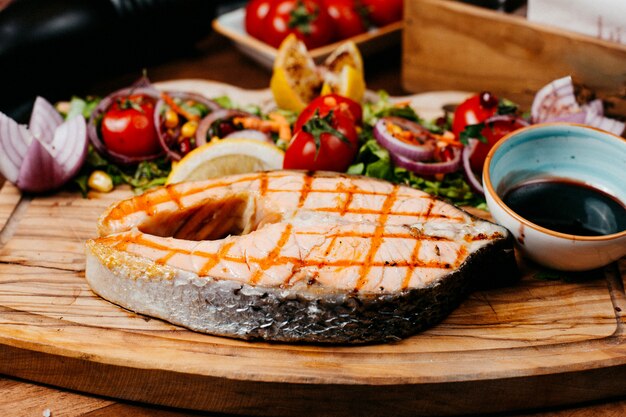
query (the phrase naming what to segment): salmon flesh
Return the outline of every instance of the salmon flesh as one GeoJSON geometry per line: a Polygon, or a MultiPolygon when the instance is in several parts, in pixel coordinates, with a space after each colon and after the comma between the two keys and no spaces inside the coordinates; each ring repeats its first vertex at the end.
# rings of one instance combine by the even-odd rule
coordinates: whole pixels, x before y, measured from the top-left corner
{"type": "Polygon", "coordinates": [[[462,301],[472,287],[510,282],[517,274],[511,235],[505,228],[473,216],[452,205],[410,187],[369,178],[332,173],[277,171],[239,175],[163,187],[112,205],[98,220],[99,237],[87,242],[86,278],[94,291],[102,297],[131,310],[206,333],[245,339],[325,343],[358,343],[392,341],[407,337],[441,321],[462,301]]]}

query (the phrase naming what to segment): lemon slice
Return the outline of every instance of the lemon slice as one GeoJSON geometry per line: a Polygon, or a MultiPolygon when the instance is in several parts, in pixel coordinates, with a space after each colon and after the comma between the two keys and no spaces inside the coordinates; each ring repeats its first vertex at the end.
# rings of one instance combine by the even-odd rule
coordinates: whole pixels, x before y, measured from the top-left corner
{"type": "Polygon", "coordinates": [[[283,164],[284,152],[272,144],[250,139],[227,139],[212,141],[193,150],[174,165],[166,183],[169,184],[187,181],[201,180],[234,174],[277,169],[281,169],[283,164]]]}
{"type": "Polygon", "coordinates": [[[366,87],[363,68],[363,62],[362,57],[356,45],[353,41],[348,41],[339,46],[326,60],[324,64],[324,81],[321,93],[323,95],[331,93],[335,93],[352,99],[358,102],[362,100],[366,87]]]}
{"type": "Polygon", "coordinates": [[[270,87],[275,101],[279,108],[295,111],[300,111],[314,98],[319,94],[322,81],[316,66],[304,43],[297,39],[295,35],[291,34],[280,45],[274,64],[270,87]]]}

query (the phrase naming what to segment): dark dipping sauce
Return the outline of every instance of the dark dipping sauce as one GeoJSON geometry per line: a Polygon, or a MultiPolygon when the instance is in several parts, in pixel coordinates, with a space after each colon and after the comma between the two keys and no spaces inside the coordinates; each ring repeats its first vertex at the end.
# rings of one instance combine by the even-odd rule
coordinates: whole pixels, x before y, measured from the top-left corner
{"type": "Polygon", "coordinates": [[[561,179],[538,180],[521,184],[508,191],[503,198],[504,203],[518,214],[533,223],[553,231],[580,236],[597,236],[613,234],[626,230],[626,206],[618,200],[604,192],[579,182],[561,179]]]}

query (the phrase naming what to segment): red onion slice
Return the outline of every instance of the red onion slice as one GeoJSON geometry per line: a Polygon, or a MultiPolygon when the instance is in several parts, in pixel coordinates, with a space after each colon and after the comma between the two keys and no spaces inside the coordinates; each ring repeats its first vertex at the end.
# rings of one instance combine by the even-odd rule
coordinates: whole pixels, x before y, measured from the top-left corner
{"type": "Polygon", "coordinates": [[[44,143],[51,143],[53,140],[53,135],[56,128],[63,123],[63,119],[53,106],[46,100],[38,96],[35,101],[29,124],[29,129],[32,135],[36,137],[44,143]]]}
{"type": "Polygon", "coordinates": [[[435,149],[435,141],[429,137],[430,133],[424,128],[418,124],[409,120],[397,117],[383,117],[377,121],[373,130],[374,136],[378,143],[389,151],[393,155],[401,156],[405,159],[415,161],[421,161],[430,159],[433,157],[435,149]],[[397,138],[390,133],[387,125],[391,123],[398,126],[403,129],[424,136],[424,141],[420,144],[415,144],[409,143],[397,138]]]}
{"type": "Polygon", "coordinates": [[[19,177],[16,183],[17,187],[23,191],[32,192],[44,192],[59,188],[73,177],[81,167],[87,155],[87,132],[85,120],[81,115],[77,115],[59,126],[54,132],[52,142],[47,144],[36,138],[31,144],[20,168],[19,177]]]}
{"type": "Polygon", "coordinates": [[[478,139],[469,139],[468,144],[463,148],[462,153],[462,162],[465,176],[469,184],[474,191],[484,195],[484,191],[481,180],[475,176],[476,175],[472,169],[470,162],[470,158],[475,148],[478,143],[478,139]]]}
{"type": "Polygon", "coordinates": [[[92,113],[87,126],[87,132],[90,141],[98,153],[107,158],[115,162],[126,165],[138,163],[142,161],[154,159],[162,155],[163,151],[151,155],[131,157],[117,153],[108,149],[100,137],[99,130],[99,125],[102,118],[106,112],[116,99],[126,97],[132,94],[144,95],[153,98],[155,102],[159,100],[159,91],[152,87],[131,87],[120,89],[101,100],[92,113]]]}
{"type": "Polygon", "coordinates": [[[626,128],[626,124],[617,120],[605,117],[599,114],[588,112],[583,122],[585,124],[599,128],[612,133],[619,136],[622,135],[626,128]]]}
{"type": "Polygon", "coordinates": [[[223,119],[231,119],[235,117],[258,117],[256,116],[244,111],[231,109],[221,109],[211,113],[205,117],[201,120],[197,129],[195,137],[196,139],[196,144],[198,147],[206,143],[207,143],[207,133],[212,124],[218,120],[223,119]]]}
{"type": "Polygon", "coordinates": [[[29,147],[34,140],[32,135],[26,126],[19,124],[4,114],[0,112],[0,173],[9,181],[15,184],[19,176],[19,170],[28,151],[29,147]]]}
{"type": "MultiPolygon", "coordinates": [[[[163,116],[165,106],[168,106],[162,98],[157,101],[155,107],[154,118],[154,122],[157,129],[157,133],[161,147],[168,156],[173,160],[179,160],[183,157],[178,151],[172,148],[170,143],[168,142],[166,133],[167,129],[164,124],[163,116]]],[[[209,115],[222,109],[222,107],[214,101],[195,93],[176,91],[172,92],[166,92],[170,97],[185,100],[190,100],[202,104],[207,107],[209,111],[209,115]]],[[[201,145],[196,140],[196,147],[201,145]]]]}
{"type": "Polygon", "coordinates": [[[450,173],[459,170],[461,163],[461,149],[455,147],[452,148],[453,156],[452,160],[441,162],[431,162],[415,161],[400,155],[391,153],[389,154],[394,165],[407,169],[419,175],[429,175],[450,173]]]}
{"type": "Polygon", "coordinates": [[[602,100],[598,99],[596,99],[582,106],[581,109],[586,113],[592,113],[597,115],[604,116],[604,108],[602,100]]]}
{"type": "MultiPolygon", "coordinates": [[[[476,175],[471,165],[470,159],[477,146],[479,146],[479,140],[475,138],[470,138],[467,145],[463,147],[462,154],[462,163],[465,176],[469,184],[474,191],[481,194],[485,194],[480,177],[476,175]]],[[[529,122],[512,114],[507,114],[505,115],[495,115],[490,117],[483,122],[485,126],[489,127],[499,122],[510,124],[511,127],[521,128],[529,125],[529,122]]]]}
{"type": "Polygon", "coordinates": [[[568,76],[563,78],[555,80],[545,86],[536,94],[531,107],[531,116],[533,123],[540,123],[550,121],[556,117],[560,117],[566,114],[576,113],[581,111],[575,97],[573,83],[571,77],[568,76]]]}
{"type": "Polygon", "coordinates": [[[258,141],[270,143],[274,143],[270,137],[265,133],[259,130],[249,129],[245,129],[243,130],[235,131],[225,136],[225,139],[233,139],[231,138],[246,139],[256,140],[258,141]]]}
{"type": "Polygon", "coordinates": [[[38,97],[31,115],[32,130],[16,122],[0,112],[0,171],[7,180],[15,184],[20,190],[28,192],[44,192],[59,188],[73,177],[81,167],[87,155],[87,130],[85,119],[79,114],[64,123],[58,114],[54,115],[49,111],[54,109],[45,99],[38,97]]]}
{"type": "Polygon", "coordinates": [[[531,115],[533,123],[553,122],[568,122],[585,124],[602,129],[620,136],[626,128],[625,124],[621,122],[610,118],[604,117],[604,112],[603,105],[601,100],[595,100],[581,107],[577,103],[572,79],[568,76],[554,81],[541,89],[537,94],[534,99],[531,110],[531,115]]]}

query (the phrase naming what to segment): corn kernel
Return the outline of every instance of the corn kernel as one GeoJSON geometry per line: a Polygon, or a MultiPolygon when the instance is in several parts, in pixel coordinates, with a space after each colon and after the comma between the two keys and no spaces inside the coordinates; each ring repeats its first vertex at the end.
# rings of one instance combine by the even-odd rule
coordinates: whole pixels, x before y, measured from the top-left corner
{"type": "Polygon", "coordinates": [[[91,173],[88,179],[88,187],[96,191],[105,193],[110,192],[113,188],[113,182],[111,177],[105,172],[101,170],[96,170],[91,173]]]}
{"type": "Polygon", "coordinates": [[[194,136],[198,127],[198,122],[194,121],[188,121],[182,126],[181,131],[181,136],[186,138],[190,138],[194,136]]]}

